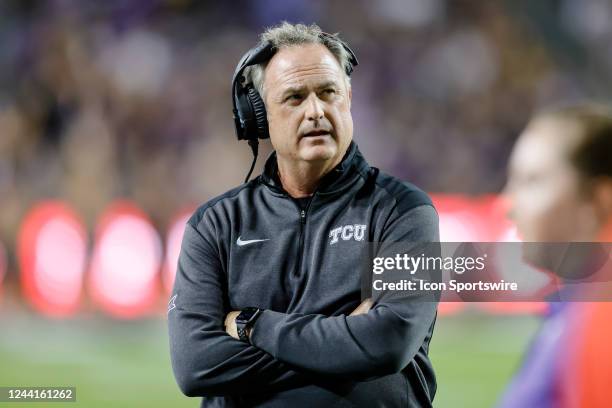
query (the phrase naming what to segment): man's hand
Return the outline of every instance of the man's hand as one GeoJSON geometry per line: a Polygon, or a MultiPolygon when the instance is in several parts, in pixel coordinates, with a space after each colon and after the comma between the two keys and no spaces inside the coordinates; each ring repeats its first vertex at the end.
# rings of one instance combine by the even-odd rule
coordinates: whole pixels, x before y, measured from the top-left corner
{"type": "Polygon", "coordinates": [[[373,302],[371,298],[366,298],[366,299],[362,301],[354,311],[350,313],[350,316],[365,314],[370,310],[373,305],[373,302]]]}
{"type": "Polygon", "coordinates": [[[227,314],[227,315],[225,319],[225,329],[228,334],[232,337],[238,340],[239,340],[239,337],[237,332],[236,319],[237,317],[240,313],[240,311],[232,311],[227,314]]]}

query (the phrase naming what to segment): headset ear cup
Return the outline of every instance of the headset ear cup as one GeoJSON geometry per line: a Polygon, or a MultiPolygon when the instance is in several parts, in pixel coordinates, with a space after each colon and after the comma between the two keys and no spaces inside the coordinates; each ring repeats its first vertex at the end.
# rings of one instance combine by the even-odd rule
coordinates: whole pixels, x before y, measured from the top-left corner
{"type": "Polygon", "coordinates": [[[251,110],[250,103],[248,96],[244,93],[235,94],[234,101],[236,107],[235,120],[235,124],[237,135],[239,140],[249,140],[249,133],[253,129],[249,129],[250,117],[251,110]]]}
{"type": "Polygon", "coordinates": [[[264,103],[260,95],[255,88],[249,86],[248,91],[248,96],[252,109],[255,119],[257,130],[257,135],[259,139],[265,139],[269,138],[269,131],[267,118],[267,114],[264,103]]]}

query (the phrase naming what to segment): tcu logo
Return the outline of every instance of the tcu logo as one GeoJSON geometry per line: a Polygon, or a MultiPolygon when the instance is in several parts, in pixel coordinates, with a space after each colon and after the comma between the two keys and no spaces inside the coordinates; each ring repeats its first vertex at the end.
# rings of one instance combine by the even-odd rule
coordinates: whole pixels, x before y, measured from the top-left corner
{"type": "Polygon", "coordinates": [[[330,231],[329,237],[331,238],[330,245],[332,245],[338,242],[340,238],[345,241],[353,239],[357,241],[361,241],[364,240],[366,225],[360,224],[354,224],[352,225],[348,225],[335,228],[330,231]]]}

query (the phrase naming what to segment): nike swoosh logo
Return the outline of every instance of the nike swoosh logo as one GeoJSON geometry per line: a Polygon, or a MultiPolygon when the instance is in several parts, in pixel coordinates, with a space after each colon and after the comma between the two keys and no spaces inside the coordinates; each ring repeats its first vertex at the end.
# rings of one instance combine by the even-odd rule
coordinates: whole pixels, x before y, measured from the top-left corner
{"type": "Polygon", "coordinates": [[[236,242],[238,246],[242,246],[258,242],[266,241],[270,239],[261,239],[245,240],[241,240],[241,236],[240,238],[239,236],[236,242]]]}

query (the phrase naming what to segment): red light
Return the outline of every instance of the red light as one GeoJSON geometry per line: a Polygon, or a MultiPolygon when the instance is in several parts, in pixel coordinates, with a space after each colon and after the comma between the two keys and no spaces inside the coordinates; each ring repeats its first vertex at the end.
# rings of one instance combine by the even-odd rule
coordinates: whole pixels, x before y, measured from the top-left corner
{"type": "Polygon", "coordinates": [[[59,202],[41,202],[26,215],[21,227],[18,240],[18,261],[20,266],[22,289],[25,297],[38,311],[49,316],[62,317],[74,314],[80,305],[82,290],[83,275],[85,268],[87,249],[86,233],[82,223],[77,216],[66,204],[59,202]]]}
{"type": "Polygon", "coordinates": [[[486,220],[483,220],[481,212],[479,210],[479,201],[466,196],[456,195],[437,195],[433,194],[432,198],[439,215],[440,235],[441,242],[480,242],[487,241],[486,234],[486,220]]]}
{"type": "Polygon", "coordinates": [[[139,317],[151,312],[157,298],[159,286],[158,278],[161,262],[161,241],[157,232],[145,214],[133,204],[125,201],[113,203],[104,213],[98,225],[88,284],[92,300],[106,312],[116,317],[125,318],[139,317]]]}

